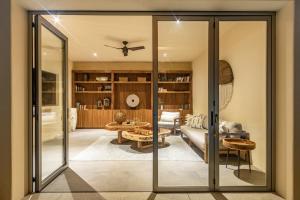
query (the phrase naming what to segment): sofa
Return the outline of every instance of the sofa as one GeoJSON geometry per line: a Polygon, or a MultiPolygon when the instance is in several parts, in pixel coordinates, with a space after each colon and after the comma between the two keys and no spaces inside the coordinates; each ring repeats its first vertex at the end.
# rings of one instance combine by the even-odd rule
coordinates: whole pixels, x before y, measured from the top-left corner
{"type": "MultiPolygon", "coordinates": [[[[194,145],[203,152],[204,161],[207,163],[208,161],[208,117],[204,115],[189,115],[186,119],[185,125],[180,126],[181,132],[181,136],[184,137],[184,136],[188,138],[189,144],[190,145],[194,145]],[[191,119],[192,120],[196,121],[196,123],[191,123],[191,119]],[[195,120],[195,118],[199,118],[197,119],[195,120]]],[[[245,131],[242,129],[242,125],[239,123],[220,120],[219,127],[219,154],[227,153],[227,149],[222,145],[222,140],[227,137],[236,138],[240,138],[249,139],[249,134],[245,131]]]]}

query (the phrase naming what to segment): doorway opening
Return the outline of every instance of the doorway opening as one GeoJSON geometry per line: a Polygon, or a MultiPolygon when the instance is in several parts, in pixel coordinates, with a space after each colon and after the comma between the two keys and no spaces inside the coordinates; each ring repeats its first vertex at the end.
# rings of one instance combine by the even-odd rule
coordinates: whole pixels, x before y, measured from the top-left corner
{"type": "Polygon", "coordinates": [[[62,15],[36,15],[34,21],[35,79],[33,83],[35,94],[33,103],[36,108],[34,137],[35,145],[34,165],[35,189],[41,192],[89,192],[122,191],[164,191],[269,190],[271,186],[272,100],[270,95],[272,90],[271,33],[271,15],[242,17],[192,16],[179,16],[62,15]]]}

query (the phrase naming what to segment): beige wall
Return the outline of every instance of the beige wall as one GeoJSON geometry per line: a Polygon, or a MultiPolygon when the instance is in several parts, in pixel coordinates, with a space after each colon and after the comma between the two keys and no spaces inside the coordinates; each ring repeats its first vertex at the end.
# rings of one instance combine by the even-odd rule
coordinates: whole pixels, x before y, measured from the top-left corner
{"type": "Polygon", "coordinates": [[[220,24],[220,31],[227,29],[228,26],[233,28],[224,34],[220,41],[220,60],[227,60],[231,65],[234,76],[233,96],[230,102],[225,109],[220,112],[220,118],[226,120],[239,122],[243,125],[243,129],[250,133],[250,139],[256,142],[256,149],[252,151],[253,164],[262,171],[266,171],[266,48],[266,22],[224,22],[220,24]]]}
{"type": "Polygon", "coordinates": [[[192,90],[193,98],[193,113],[196,114],[207,114],[208,110],[208,51],[205,51],[196,59],[192,62],[193,76],[192,83],[193,81],[193,92],[192,90]]]}
{"type": "MultiPolygon", "coordinates": [[[[227,22],[220,24],[220,35],[222,36],[220,40],[220,59],[224,59],[230,63],[234,74],[234,86],[232,99],[225,109],[220,112],[220,118],[229,121],[234,121],[242,123],[243,129],[249,132],[251,139],[257,143],[257,147],[252,153],[253,164],[258,168],[264,171],[266,170],[266,103],[266,27],[264,22],[255,23],[249,22],[237,22],[233,23],[227,22]],[[256,45],[252,46],[254,42],[256,45]]],[[[207,51],[193,61],[193,101],[194,113],[207,113],[208,100],[208,66],[207,51]]]]}
{"type": "Polygon", "coordinates": [[[13,0],[11,9],[12,13],[12,51],[12,75],[11,79],[12,99],[12,166],[12,199],[16,200],[20,200],[24,195],[28,193],[27,182],[28,184],[28,145],[27,147],[28,139],[28,78],[27,47],[27,12],[17,4],[17,0],[13,0]]]}
{"type": "MultiPolygon", "coordinates": [[[[152,63],[150,62],[74,62],[73,69],[76,70],[152,70],[152,63]]],[[[191,70],[191,63],[189,62],[173,62],[175,63],[168,62],[170,63],[163,62],[165,63],[160,63],[159,68],[161,70],[191,70]]]]}
{"type": "Polygon", "coordinates": [[[293,31],[294,11],[293,2],[289,2],[287,6],[280,10],[277,15],[277,38],[276,42],[277,48],[277,56],[276,63],[277,61],[276,72],[276,142],[276,190],[278,194],[284,197],[288,200],[293,200],[293,184],[292,186],[293,178],[293,131],[293,78],[293,31]]]}

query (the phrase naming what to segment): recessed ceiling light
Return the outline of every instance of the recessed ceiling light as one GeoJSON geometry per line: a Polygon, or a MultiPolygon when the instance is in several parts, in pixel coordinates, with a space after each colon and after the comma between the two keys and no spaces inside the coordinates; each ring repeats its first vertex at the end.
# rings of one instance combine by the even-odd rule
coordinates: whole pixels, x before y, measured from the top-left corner
{"type": "Polygon", "coordinates": [[[53,20],[55,24],[56,24],[60,22],[60,20],[59,16],[53,16],[53,20]]]}
{"type": "Polygon", "coordinates": [[[167,57],[167,53],[163,53],[163,57],[167,57]]]}
{"type": "Polygon", "coordinates": [[[93,54],[94,57],[97,57],[98,55],[95,51],[93,54]]]}
{"type": "Polygon", "coordinates": [[[180,23],[180,19],[177,19],[176,22],[178,25],[180,23]]]}

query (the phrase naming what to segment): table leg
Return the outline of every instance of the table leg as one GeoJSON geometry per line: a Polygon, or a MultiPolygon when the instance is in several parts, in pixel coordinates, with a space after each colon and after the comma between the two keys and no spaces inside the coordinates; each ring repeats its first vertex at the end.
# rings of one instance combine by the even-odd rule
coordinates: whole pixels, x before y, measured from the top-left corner
{"type": "Polygon", "coordinates": [[[142,142],[141,141],[137,141],[137,148],[140,149],[142,148],[142,142]]]}
{"type": "Polygon", "coordinates": [[[226,161],[226,169],[227,167],[229,154],[229,150],[230,152],[229,148],[227,148],[227,152],[226,161]]]}
{"type": "Polygon", "coordinates": [[[122,131],[118,131],[118,134],[117,143],[120,144],[122,143],[122,131]]]}
{"type": "Polygon", "coordinates": [[[240,150],[238,150],[238,177],[240,177],[240,150]]]}
{"type": "Polygon", "coordinates": [[[162,147],[166,146],[165,145],[165,138],[166,137],[162,136],[162,147]]]}
{"type": "Polygon", "coordinates": [[[247,151],[248,157],[248,161],[250,174],[251,172],[251,162],[250,151],[249,150],[247,151]]]}

